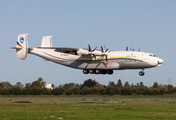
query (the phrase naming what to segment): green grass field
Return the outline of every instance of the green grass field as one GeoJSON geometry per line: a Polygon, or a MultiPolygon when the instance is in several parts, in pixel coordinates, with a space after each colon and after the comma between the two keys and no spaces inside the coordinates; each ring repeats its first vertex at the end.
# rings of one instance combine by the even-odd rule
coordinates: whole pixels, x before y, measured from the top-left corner
{"type": "Polygon", "coordinates": [[[99,96],[94,96],[0,96],[0,120],[16,120],[25,119],[34,120],[53,119],[51,120],[58,119],[71,120],[75,119],[79,119],[86,120],[84,119],[93,120],[91,119],[100,120],[118,120],[116,119],[123,120],[163,120],[176,120],[176,95],[164,96],[99,96]]]}

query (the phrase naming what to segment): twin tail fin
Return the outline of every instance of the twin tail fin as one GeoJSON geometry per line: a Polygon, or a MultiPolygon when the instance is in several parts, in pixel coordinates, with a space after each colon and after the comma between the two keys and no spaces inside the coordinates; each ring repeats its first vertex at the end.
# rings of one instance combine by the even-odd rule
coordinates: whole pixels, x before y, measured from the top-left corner
{"type": "Polygon", "coordinates": [[[28,45],[27,36],[30,34],[19,34],[17,40],[16,47],[11,47],[12,49],[16,49],[17,57],[20,59],[25,60],[27,58],[28,50],[28,45]]]}

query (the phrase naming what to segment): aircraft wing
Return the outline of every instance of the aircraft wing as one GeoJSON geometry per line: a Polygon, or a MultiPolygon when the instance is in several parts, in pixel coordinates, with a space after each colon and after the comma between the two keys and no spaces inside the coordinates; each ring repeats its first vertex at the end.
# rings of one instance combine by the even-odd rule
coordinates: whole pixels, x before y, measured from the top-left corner
{"type": "Polygon", "coordinates": [[[76,48],[72,48],[58,47],[38,47],[36,48],[47,49],[55,49],[55,52],[59,52],[71,54],[75,55],[88,56],[86,55],[91,56],[93,55],[96,59],[96,56],[100,56],[105,54],[102,54],[101,50],[89,51],[88,49],[76,48]]]}
{"type": "Polygon", "coordinates": [[[68,53],[72,52],[76,52],[80,49],[74,48],[55,48],[55,51],[58,52],[68,53]]]}
{"type": "Polygon", "coordinates": [[[56,52],[68,53],[73,54],[77,54],[77,50],[78,52],[79,48],[71,48],[57,47],[39,47],[37,48],[46,49],[55,49],[55,53],[56,52]]]}

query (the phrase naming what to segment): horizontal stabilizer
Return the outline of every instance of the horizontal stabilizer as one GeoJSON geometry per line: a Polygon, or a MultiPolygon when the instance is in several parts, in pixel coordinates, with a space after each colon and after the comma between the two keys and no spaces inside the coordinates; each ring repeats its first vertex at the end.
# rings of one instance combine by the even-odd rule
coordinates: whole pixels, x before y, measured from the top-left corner
{"type": "Polygon", "coordinates": [[[15,47],[11,47],[11,49],[18,49],[19,50],[23,48],[15,47]]]}

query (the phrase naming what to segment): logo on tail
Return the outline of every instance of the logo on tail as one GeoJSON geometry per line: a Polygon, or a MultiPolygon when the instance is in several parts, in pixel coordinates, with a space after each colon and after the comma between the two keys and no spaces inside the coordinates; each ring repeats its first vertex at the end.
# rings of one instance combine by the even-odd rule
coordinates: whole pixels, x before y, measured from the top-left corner
{"type": "Polygon", "coordinates": [[[21,42],[19,43],[23,43],[24,42],[24,38],[22,36],[19,41],[21,42]]]}

